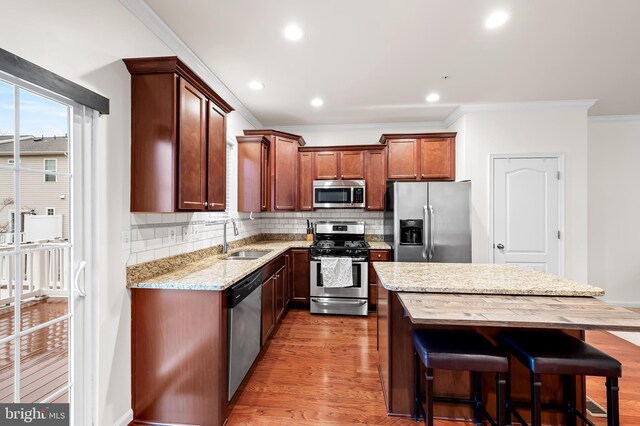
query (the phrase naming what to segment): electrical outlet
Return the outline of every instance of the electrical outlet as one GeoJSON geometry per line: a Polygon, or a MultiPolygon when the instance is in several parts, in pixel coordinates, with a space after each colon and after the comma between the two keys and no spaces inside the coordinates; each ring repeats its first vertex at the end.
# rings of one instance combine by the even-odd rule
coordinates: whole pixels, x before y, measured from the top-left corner
{"type": "Polygon", "coordinates": [[[121,239],[122,249],[126,250],[130,250],[131,248],[131,232],[128,230],[124,230],[126,231],[122,231],[121,239]]]}
{"type": "Polygon", "coordinates": [[[168,240],[170,244],[176,244],[177,233],[176,228],[172,228],[174,227],[168,229],[168,240]]]}
{"type": "Polygon", "coordinates": [[[191,240],[192,232],[192,226],[188,225],[190,226],[187,226],[183,227],[183,241],[189,241],[191,240]]]}

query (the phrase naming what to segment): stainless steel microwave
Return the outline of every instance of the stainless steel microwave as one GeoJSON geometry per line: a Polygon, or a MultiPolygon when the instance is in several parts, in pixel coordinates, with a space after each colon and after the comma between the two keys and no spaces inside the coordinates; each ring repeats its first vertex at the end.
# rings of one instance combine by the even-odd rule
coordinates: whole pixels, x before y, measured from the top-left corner
{"type": "Polygon", "coordinates": [[[314,208],[365,208],[365,180],[313,180],[313,204],[314,208]]]}

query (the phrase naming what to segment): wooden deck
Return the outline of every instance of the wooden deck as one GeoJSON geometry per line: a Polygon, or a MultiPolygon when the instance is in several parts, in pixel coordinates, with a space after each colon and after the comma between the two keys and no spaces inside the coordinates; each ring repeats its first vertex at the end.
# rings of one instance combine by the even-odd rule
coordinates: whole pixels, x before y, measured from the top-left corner
{"type": "MultiPolygon", "coordinates": [[[[230,412],[228,425],[304,425],[337,424],[417,425],[412,419],[387,416],[377,369],[376,336],[376,319],[373,314],[366,317],[320,316],[296,309],[287,313],[265,352],[254,368],[249,379],[239,391],[240,395],[230,412]]],[[[621,424],[640,424],[640,347],[603,331],[587,332],[587,340],[621,361],[624,375],[620,382],[620,402],[621,424]]],[[[601,405],[606,406],[604,382],[598,378],[589,378],[587,382],[587,394],[601,405]]],[[[441,425],[470,425],[464,422],[435,421],[441,425]]],[[[597,425],[606,425],[606,419],[593,419],[597,425]]]]}
{"type": "MultiPolygon", "coordinates": [[[[68,332],[67,321],[63,321],[22,337],[20,342],[21,346],[20,368],[21,374],[21,402],[39,402],[63,386],[68,382],[68,332]]],[[[67,298],[50,298],[40,301],[32,301],[24,303],[21,307],[21,329],[24,330],[43,323],[66,314],[68,309],[67,298]]],[[[0,346],[0,403],[14,402],[14,379],[13,375],[14,363],[14,350],[13,341],[0,346]]],[[[14,323],[14,308],[5,308],[0,313],[0,337],[6,337],[13,331],[14,323]]],[[[68,402],[67,394],[63,394],[53,402],[68,402]]]]}

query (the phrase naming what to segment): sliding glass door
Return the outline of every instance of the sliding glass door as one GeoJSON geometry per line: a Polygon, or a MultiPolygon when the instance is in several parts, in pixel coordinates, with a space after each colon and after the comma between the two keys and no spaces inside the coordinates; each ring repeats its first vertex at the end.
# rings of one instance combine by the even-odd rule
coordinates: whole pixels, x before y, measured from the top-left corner
{"type": "Polygon", "coordinates": [[[91,424],[91,390],[88,386],[88,365],[91,360],[90,329],[85,325],[89,317],[86,311],[87,297],[91,292],[89,276],[91,237],[90,209],[91,143],[95,113],[64,98],[4,74],[0,75],[0,403],[70,403],[72,425],[91,424]]]}

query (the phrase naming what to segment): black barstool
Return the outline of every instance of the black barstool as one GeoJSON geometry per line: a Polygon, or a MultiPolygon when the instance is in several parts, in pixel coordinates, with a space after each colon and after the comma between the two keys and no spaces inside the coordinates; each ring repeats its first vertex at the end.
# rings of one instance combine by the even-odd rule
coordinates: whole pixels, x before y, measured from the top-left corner
{"type": "MultiPolygon", "coordinates": [[[[541,374],[562,375],[563,391],[563,404],[561,409],[565,412],[567,426],[576,426],[577,417],[591,426],[595,426],[586,416],[576,408],[576,376],[597,376],[606,377],[607,407],[607,426],[619,426],[618,379],[622,374],[622,368],[619,361],[579,339],[558,331],[542,331],[533,330],[502,333],[498,339],[506,350],[528,368],[530,372],[531,400],[530,405],[532,426],[541,426],[541,408],[557,409],[557,406],[543,405],[541,401],[541,374]]],[[[528,425],[511,402],[510,384],[507,384],[507,399],[509,423],[512,413],[522,425],[528,425]]]]}
{"type": "Polygon", "coordinates": [[[477,425],[482,425],[484,419],[494,426],[504,426],[506,417],[506,377],[508,370],[508,359],[504,352],[497,348],[477,332],[462,330],[415,330],[412,335],[414,346],[414,359],[415,379],[414,383],[415,399],[415,420],[418,421],[421,414],[424,419],[424,423],[428,426],[433,426],[433,402],[462,403],[473,405],[474,410],[474,420],[477,425]],[[472,399],[437,397],[433,396],[433,369],[471,371],[473,375],[473,385],[474,393],[472,399]],[[491,372],[496,374],[496,421],[491,417],[482,402],[481,372],[491,372]],[[422,404],[420,394],[420,363],[426,367],[426,392],[425,396],[426,410],[422,404]]]}

